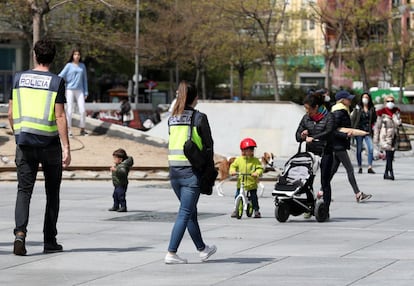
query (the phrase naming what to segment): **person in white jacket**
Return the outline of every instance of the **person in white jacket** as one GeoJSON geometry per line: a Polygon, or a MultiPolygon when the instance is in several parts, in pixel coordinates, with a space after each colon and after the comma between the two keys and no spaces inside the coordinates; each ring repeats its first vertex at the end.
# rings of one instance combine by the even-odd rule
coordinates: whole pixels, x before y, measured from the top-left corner
{"type": "Polygon", "coordinates": [[[400,116],[400,110],[397,106],[396,108],[395,105],[393,96],[389,95],[384,98],[384,108],[377,110],[377,119],[374,130],[374,144],[379,145],[380,150],[385,151],[386,155],[386,164],[385,171],[383,176],[385,180],[394,180],[393,162],[396,144],[396,137],[398,130],[398,128],[402,123],[400,116]]]}

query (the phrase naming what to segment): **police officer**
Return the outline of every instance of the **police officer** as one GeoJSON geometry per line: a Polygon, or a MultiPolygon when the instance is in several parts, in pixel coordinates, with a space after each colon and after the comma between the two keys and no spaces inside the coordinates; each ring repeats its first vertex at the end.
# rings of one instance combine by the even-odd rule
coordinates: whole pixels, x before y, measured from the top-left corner
{"type": "Polygon", "coordinates": [[[216,252],[216,246],[212,245],[208,246],[203,241],[197,218],[197,205],[200,194],[200,186],[201,174],[191,164],[184,153],[184,144],[187,140],[189,135],[189,129],[193,122],[194,127],[192,134],[192,138],[200,150],[205,153],[206,164],[214,164],[213,157],[213,141],[210,128],[206,114],[194,110],[198,98],[196,89],[194,85],[184,81],[179,84],[177,95],[177,99],[173,109],[172,114],[168,121],[169,131],[169,153],[168,157],[170,169],[170,178],[172,187],[176,195],[180,202],[180,206],[174,226],[172,231],[167,253],[165,259],[165,264],[180,264],[187,263],[187,259],[181,257],[177,255],[177,251],[186,229],[187,229],[199,254],[201,261],[205,261],[216,252]]]}
{"type": "Polygon", "coordinates": [[[49,67],[53,60],[56,53],[56,48],[53,42],[47,39],[36,42],[34,49],[35,68],[16,74],[14,78],[12,93],[9,107],[8,118],[14,132],[16,143],[16,159],[18,186],[15,210],[15,238],[13,251],[15,255],[26,255],[25,243],[28,223],[30,202],[39,166],[41,164],[44,176],[46,196],[46,205],[43,230],[44,236],[44,253],[51,253],[64,251],[62,245],[58,244],[56,240],[57,231],[56,226],[58,218],[60,200],[59,196],[62,176],[62,168],[68,166],[71,160],[66,117],[64,107],[65,101],[65,84],[63,79],[49,71],[49,67]]]}

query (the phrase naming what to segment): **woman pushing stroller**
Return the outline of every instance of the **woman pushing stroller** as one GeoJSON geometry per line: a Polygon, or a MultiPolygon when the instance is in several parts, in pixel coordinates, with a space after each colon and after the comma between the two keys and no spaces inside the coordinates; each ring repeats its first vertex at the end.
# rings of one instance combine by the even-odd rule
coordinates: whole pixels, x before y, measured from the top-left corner
{"type": "MultiPolygon", "coordinates": [[[[329,220],[329,208],[331,200],[331,186],[330,182],[331,176],[331,172],[333,161],[332,138],[334,123],[333,115],[329,112],[324,103],[322,95],[318,92],[309,92],[303,101],[306,112],[298,126],[296,133],[296,141],[301,142],[306,141],[306,151],[311,152],[321,157],[321,162],[320,166],[321,172],[321,186],[322,191],[318,193],[318,198],[323,197],[327,210],[326,220],[329,220]]],[[[305,216],[310,217],[310,214],[305,214],[305,216]]]]}

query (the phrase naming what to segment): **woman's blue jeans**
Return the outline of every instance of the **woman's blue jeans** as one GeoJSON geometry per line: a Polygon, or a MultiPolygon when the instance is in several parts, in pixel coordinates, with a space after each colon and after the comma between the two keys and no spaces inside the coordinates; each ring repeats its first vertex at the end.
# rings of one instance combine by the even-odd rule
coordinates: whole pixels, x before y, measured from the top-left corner
{"type": "Polygon", "coordinates": [[[373,142],[371,136],[357,136],[355,137],[356,141],[356,145],[357,149],[356,154],[358,164],[358,168],[362,166],[362,155],[361,157],[363,142],[364,140],[367,147],[368,159],[368,166],[372,166],[373,158],[373,142]]]}
{"type": "Polygon", "coordinates": [[[180,202],[180,206],[172,232],[168,249],[169,252],[177,252],[185,231],[187,229],[198,251],[201,251],[205,248],[198,222],[197,215],[197,205],[200,194],[199,180],[196,175],[194,175],[188,178],[171,178],[171,185],[176,195],[180,202]]]}

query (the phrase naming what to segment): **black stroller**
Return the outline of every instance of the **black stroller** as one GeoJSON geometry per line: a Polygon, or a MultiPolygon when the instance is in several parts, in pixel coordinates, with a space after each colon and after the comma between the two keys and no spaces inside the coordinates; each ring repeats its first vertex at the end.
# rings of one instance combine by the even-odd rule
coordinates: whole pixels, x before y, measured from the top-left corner
{"type": "Polygon", "coordinates": [[[290,215],[297,216],[306,212],[314,215],[317,221],[321,222],[325,221],[328,214],[327,209],[322,199],[318,199],[313,187],[314,176],[319,168],[320,161],[320,157],[310,152],[302,152],[301,147],[302,143],[299,144],[298,152],[288,160],[285,164],[283,172],[275,186],[272,195],[275,196],[275,218],[280,222],[286,222],[290,215]]]}

